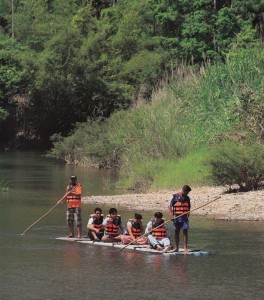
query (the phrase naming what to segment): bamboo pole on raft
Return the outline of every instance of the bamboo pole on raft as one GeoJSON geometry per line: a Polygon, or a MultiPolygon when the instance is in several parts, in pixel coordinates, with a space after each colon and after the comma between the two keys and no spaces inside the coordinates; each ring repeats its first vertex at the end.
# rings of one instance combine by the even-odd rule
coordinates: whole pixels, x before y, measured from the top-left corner
{"type": "MultiPolygon", "coordinates": [[[[198,207],[194,209],[188,211],[174,218],[174,220],[184,215],[189,214],[189,213],[199,209],[217,200],[221,198],[221,196],[218,196],[218,197],[198,207]]],[[[148,232],[142,235],[135,240],[136,241],[131,241],[130,243],[126,245],[122,248],[119,250],[121,251],[130,245],[135,242],[139,239],[152,232],[154,229],[153,229],[148,232]]],[[[167,223],[171,221],[174,221],[172,220],[168,220],[164,222],[163,223],[156,227],[155,228],[155,229],[158,228],[167,223]]]]}
{"type": "Polygon", "coordinates": [[[42,216],[33,223],[28,227],[25,229],[23,233],[20,234],[23,235],[32,227],[37,223],[51,212],[56,206],[60,204],[62,200],[66,198],[68,194],[69,194],[75,189],[77,185],[75,186],[68,192],[58,201],[57,202],[53,207],[42,216]]]}

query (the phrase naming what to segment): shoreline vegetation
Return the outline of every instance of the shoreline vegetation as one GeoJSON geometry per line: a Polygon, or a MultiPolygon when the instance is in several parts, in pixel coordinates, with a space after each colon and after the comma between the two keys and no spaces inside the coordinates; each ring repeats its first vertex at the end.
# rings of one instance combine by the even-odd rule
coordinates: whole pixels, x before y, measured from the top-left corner
{"type": "Polygon", "coordinates": [[[154,91],[150,102],[142,104],[125,111],[116,112],[103,122],[99,121],[90,121],[77,125],[73,133],[66,137],[54,136],[53,143],[49,156],[59,158],[66,158],[82,166],[93,163],[103,168],[117,168],[120,172],[120,181],[123,187],[139,192],[158,189],[169,190],[176,186],[182,186],[186,181],[192,186],[217,185],[230,185],[237,184],[241,187],[241,191],[256,190],[263,179],[264,144],[264,103],[263,99],[264,79],[264,51],[262,43],[258,47],[235,49],[228,54],[225,62],[219,62],[212,65],[208,64],[196,72],[188,66],[179,67],[170,79],[154,91]]]}
{"type": "MultiPolygon", "coordinates": [[[[192,209],[194,209],[220,196],[221,198],[191,213],[191,215],[207,216],[218,220],[237,221],[264,221],[264,190],[251,191],[246,193],[226,193],[226,187],[205,187],[194,187],[190,194],[192,209]]],[[[154,192],[106,196],[88,196],[81,198],[84,204],[120,206],[132,211],[160,211],[164,212],[167,220],[168,212],[168,205],[173,194],[178,191],[166,190],[160,190],[154,192]]]]}
{"type": "MultiPolygon", "coordinates": [[[[263,0],[237,1],[152,1],[129,0],[117,1],[40,1],[24,0],[16,2],[13,11],[10,1],[4,1],[0,8],[0,149],[39,148],[49,151],[47,156],[62,159],[69,164],[84,166],[95,165],[101,168],[118,169],[121,186],[139,193],[154,190],[170,191],[176,186],[182,186],[186,183],[192,186],[239,186],[239,190],[246,192],[259,189],[264,179],[264,36],[263,0]]],[[[232,210],[241,209],[242,217],[247,214],[231,195],[222,196],[234,201],[224,215],[233,217],[232,210]]],[[[236,194],[239,199],[244,197],[258,212],[258,204],[252,203],[250,194],[236,194]]],[[[200,196],[197,200],[211,198],[213,191],[200,196]]],[[[211,212],[222,215],[222,211],[220,207],[211,212]]]]}

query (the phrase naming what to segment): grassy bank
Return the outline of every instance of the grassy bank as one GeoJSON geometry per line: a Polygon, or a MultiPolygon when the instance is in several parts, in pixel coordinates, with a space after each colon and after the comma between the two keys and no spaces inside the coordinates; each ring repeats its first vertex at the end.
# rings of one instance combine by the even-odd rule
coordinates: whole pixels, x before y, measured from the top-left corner
{"type": "Polygon", "coordinates": [[[137,191],[144,191],[150,187],[154,190],[164,189],[165,190],[173,190],[175,187],[179,187],[189,183],[192,186],[210,185],[209,175],[210,173],[210,169],[207,163],[207,158],[210,153],[205,150],[199,150],[188,154],[177,160],[168,160],[164,159],[156,160],[147,160],[142,163],[136,164],[128,176],[123,175],[125,185],[137,191]]]}
{"type": "Polygon", "coordinates": [[[164,84],[153,93],[151,102],[127,111],[121,111],[114,114],[100,125],[90,122],[77,128],[72,136],[55,142],[52,152],[54,156],[64,155],[61,145],[66,146],[68,141],[79,146],[78,148],[70,146],[72,152],[82,151],[81,160],[87,157],[91,160],[104,166],[116,166],[120,169],[125,186],[139,190],[150,188],[171,188],[185,183],[198,184],[208,183],[208,175],[210,171],[205,164],[212,149],[220,142],[228,138],[239,140],[251,136],[253,141],[262,140],[264,108],[264,52],[262,47],[254,49],[242,50],[230,54],[225,63],[221,62],[212,66],[208,65],[195,71],[193,67],[180,66],[171,76],[171,80],[164,84]]]}

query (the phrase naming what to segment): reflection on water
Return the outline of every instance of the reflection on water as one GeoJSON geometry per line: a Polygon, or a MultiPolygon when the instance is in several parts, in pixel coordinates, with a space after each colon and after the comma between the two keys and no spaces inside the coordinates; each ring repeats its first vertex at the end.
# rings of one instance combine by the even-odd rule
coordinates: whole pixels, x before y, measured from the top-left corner
{"type": "MultiPolygon", "coordinates": [[[[264,222],[223,222],[201,217],[191,217],[190,241],[189,247],[212,250],[214,254],[200,257],[190,256],[173,256],[155,255],[112,248],[55,240],[55,237],[67,235],[68,231],[65,220],[65,206],[56,207],[52,213],[33,227],[25,236],[20,236],[21,232],[46,211],[60,198],[65,189],[66,179],[74,171],[82,180],[88,194],[115,193],[114,189],[106,191],[101,189],[104,175],[97,170],[87,172],[63,165],[32,154],[28,156],[24,153],[12,155],[0,154],[0,176],[12,180],[12,188],[8,193],[0,193],[0,208],[2,213],[0,220],[0,251],[1,255],[0,266],[0,299],[111,299],[255,299],[263,299],[264,241],[264,222]]],[[[83,205],[83,227],[85,227],[89,216],[95,205],[83,205]]],[[[124,221],[131,217],[131,213],[119,207],[118,209],[124,221]]],[[[153,212],[142,212],[145,226],[153,216],[153,212]]],[[[108,210],[109,206],[103,208],[105,214],[108,210]]],[[[111,177],[112,186],[113,188],[115,179],[111,177]]]]}
{"type": "Polygon", "coordinates": [[[64,163],[57,160],[49,159],[41,155],[41,153],[24,153],[16,152],[14,153],[0,153],[0,174],[2,178],[9,182],[10,190],[8,193],[12,193],[12,198],[15,198],[20,201],[30,201],[34,196],[34,200],[43,201],[54,201],[59,200],[64,193],[69,177],[73,174],[75,174],[83,187],[84,195],[100,195],[119,194],[125,192],[120,189],[116,189],[115,185],[117,180],[116,174],[112,171],[108,170],[100,170],[93,168],[85,168],[65,165],[64,163]]]}

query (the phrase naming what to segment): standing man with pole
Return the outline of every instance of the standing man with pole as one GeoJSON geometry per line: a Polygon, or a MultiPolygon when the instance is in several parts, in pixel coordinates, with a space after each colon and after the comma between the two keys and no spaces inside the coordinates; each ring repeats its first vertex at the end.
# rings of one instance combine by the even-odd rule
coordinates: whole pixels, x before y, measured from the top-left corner
{"type": "MultiPolygon", "coordinates": [[[[66,212],[67,224],[68,224],[70,233],[68,237],[70,238],[74,238],[74,220],[77,226],[77,238],[81,238],[82,230],[81,209],[81,201],[82,189],[81,184],[77,182],[77,178],[76,176],[72,176],[71,175],[69,184],[66,189],[66,193],[67,213],[66,212]]],[[[59,200],[58,203],[62,203],[62,200],[59,200]]]]}
{"type": "Polygon", "coordinates": [[[186,185],[184,185],[181,191],[173,195],[173,197],[170,202],[168,207],[169,211],[169,218],[174,222],[175,238],[176,247],[175,248],[175,252],[179,252],[179,236],[181,228],[183,229],[183,237],[184,251],[187,252],[188,235],[189,223],[189,212],[191,208],[190,199],[188,195],[191,190],[190,186],[186,185]]]}

